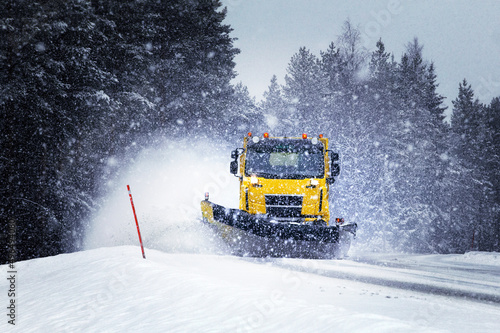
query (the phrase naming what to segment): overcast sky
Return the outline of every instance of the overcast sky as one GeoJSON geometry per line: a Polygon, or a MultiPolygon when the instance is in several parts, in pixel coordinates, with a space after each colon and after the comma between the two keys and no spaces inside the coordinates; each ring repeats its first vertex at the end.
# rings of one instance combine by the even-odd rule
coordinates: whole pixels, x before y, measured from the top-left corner
{"type": "Polygon", "coordinates": [[[268,88],[272,75],[277,75],[278,81],[283,85],[288,64],[292,56],[303,46],[318,56],[341,32],[343,22],[349,18],[353,24],[359,27],[363,37],[363,44],[369,50],[373,50],[378,39],[382,38],[388,52],[393,53],[398,63],[406,45],[416,36],[424,47],[423,54],[425,60],[434,61],[439,85],[438,92],[447,97],[446,102],[449,107],[458,94],[458,84],[466,77],[481,102],[489,103],[493,97],[500,96],[500,0],[463,1],[453,0],[422,0],[418,1],[396,0],[222,0],[223,5],[228,7],[228,15],[224,22],[233,28],[232,37],[238,38],[234,45],[242,51],[235,59],[238,76],[234,82],[241,82],[248,87],[250,94],[260,100],[264,91],[268,88]]]}

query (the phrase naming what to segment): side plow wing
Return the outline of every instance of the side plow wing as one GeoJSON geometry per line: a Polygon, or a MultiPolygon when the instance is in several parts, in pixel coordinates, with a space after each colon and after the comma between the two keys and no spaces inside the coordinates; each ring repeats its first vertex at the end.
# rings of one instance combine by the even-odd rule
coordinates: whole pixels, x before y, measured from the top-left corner
{"type": "Polygon", "coordinates": [[[202,208],[203,216],[207,221],[212,223],[217,222],[226,226],[239,229],[253,235],[266,238],[286,240],[307,241],[327,243],[334,243],[338,241],[339,235],[339,227],[335,226],[317,226],[294,223],[271,222],[265,219],[260,219],[244,211],[236,209],[229,209],[219,205],[203,200],[201,204],[202,208]]]}
{"type": "Polygon", "coordinates": [[[239,252],[261,255],[294,256],[301,253],[306,255],[324,253],[331,253],[338,243],[342,233],[347,232],[355,234],[357,225],[353,224],[342,226],[307,225],[300,223],[275,222],[265,218],[260,218],[237,209],[229,209],[205,200],[201,204],[203,220],[212,226],[216,227],[224,239],[234,248],[239,248],[239,252]]]}

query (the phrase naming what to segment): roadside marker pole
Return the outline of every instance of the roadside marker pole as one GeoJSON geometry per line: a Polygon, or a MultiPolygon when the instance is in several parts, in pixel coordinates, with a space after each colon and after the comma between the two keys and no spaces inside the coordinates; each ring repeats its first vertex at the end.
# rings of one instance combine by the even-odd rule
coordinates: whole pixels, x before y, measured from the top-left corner
{"type": "Polygon", "coordinates": [[[127,189],[129,194],[131,204],[135,220],[137,228],[137,230],[141,247],[143,258],[146,259],[144,249],[142,240],[139,226],[138,222],[134,205],[131,192],[130,187],[131,186],[127,185],[127,189]]]}

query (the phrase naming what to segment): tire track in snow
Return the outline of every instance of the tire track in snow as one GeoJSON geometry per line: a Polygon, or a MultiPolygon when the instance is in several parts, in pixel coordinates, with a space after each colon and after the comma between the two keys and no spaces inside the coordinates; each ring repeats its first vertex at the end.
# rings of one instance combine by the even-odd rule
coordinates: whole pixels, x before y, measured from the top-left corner
{"type": "Polygon", "coordinates": [[[287,259],[268,259],[265,262],[288,270],[324,276],[330,278],[354,281],[369,284],[376,285],[429,294],[454,297],[468,300],[500,304],[500,283],[482,282],[480,275],[477,280],[459,278],[441,273],[436,273],[419,269],[386,267],[348,260],[326,261],[314,260],[314,264],[307,263],[303,260],[287,259]]]}

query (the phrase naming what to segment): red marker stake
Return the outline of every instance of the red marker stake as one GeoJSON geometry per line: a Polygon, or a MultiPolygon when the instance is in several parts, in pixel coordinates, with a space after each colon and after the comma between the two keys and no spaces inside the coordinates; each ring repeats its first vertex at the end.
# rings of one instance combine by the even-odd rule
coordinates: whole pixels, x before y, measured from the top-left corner
{"type": "Polygon", "coordinates": [[[134,205],[131,192],[130,187],[128,184],[127,187],[129,195],[132,208],[136,224],[137,228],[137,230],[141,247],[143,258],[146,259],[144,249],[140,231],[138,222],[134,205]]]}

